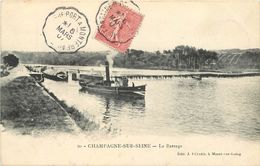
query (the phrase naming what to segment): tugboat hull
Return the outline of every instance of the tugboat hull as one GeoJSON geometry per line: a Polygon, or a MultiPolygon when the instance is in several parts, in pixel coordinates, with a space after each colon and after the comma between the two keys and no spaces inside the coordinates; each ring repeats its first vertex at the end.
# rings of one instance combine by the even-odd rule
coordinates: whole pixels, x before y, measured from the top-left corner
{"type": "Polygon", "coordinates": [[[146,85],[137,86],[133,87],[113,87],[109,86],[97,85],[85,84],[84,81],[80,81],[79,83],[82,88],[87,90],[90,91],[99,93],[114,94],[133,94],[144,95],[145,93],[145,89],[146,85]]]}

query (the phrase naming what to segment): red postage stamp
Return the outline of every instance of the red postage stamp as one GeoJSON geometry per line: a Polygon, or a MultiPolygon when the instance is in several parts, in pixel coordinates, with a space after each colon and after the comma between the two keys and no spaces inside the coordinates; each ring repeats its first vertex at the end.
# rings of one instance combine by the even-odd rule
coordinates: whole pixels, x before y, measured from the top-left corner
{"type": "Polygon", "coordinates": [[[107,11],[107,12],[103,19],[98,26],[98,31],[95,37],[96,39],[105,43],[112,47],[120,52],[124,52],[127,50],[136,34],[139,27],[143,19],[143,15],[117,2],[113,2],[112,4],[107,11]]]}

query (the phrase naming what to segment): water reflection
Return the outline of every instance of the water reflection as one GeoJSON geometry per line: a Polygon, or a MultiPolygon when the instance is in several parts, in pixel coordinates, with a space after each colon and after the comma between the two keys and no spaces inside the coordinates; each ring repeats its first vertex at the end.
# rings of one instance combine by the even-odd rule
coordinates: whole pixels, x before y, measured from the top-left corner
{"type": "Polygon", "coordinates": [[[83,95],[87,95],[90,97],[94,97],[98,100],[101,101],[104,109],[102,122],[106,124],[108,124],[112,123],[112,118],[113,118],[117,119],[120,114],[119,112],[123,112],[127,110],[129,115],[130,115],[129,118],[132,118],[138,116],[144,116],[145,108],[145,96],[133,94],[129,95],[125,95],[107,94],[102,94],[89,91],[88,91],[84,89],[80,89],[79,92],[83,95]]]}
{"type": "Polygon", "coordinates": [[[110,105],[110,99],[108,98],[106,98],[106,111],[102,114],[104,115],[103,118],[102,122],[106,124],[108,124],[111,120],[110,109],[109,111],[110,105]]]}

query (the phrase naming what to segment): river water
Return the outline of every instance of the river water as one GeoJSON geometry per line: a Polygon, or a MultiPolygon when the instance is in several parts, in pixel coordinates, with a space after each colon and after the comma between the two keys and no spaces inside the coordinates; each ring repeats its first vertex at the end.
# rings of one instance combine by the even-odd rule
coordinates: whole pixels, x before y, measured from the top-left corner
{"type": "MultiPolygon", "coordinates": [[[[173,136],[191,135],[195,134],[204,135],[230,136],[250,140],[260,140],[260,77],[243,77],[239,78],[203,78],[200,82],[191,78],[176,78],[164,80],[129,80],[137,85],[146,84],[147,86],[145,98],[143,99],[120,98],[113,96],[104,95],[82,91],[77,81],[61,82],[57,82],[46,79],[43,85],[56,95],[60,100],[64,100],[69,106],[74,106],[86,116],[91,118],[101,125],[110,126],[118,131],[123,135],[150,135],[173,136]]],[[[113,75],[127,74],[147,74],[175,74],[179,72],[167,71],[141,70],[119,69],[113,68],[113,75]]],[[[93,69],[86,68],[92,72],[102,71],[102,68],[97,67],[93,69]]]]}

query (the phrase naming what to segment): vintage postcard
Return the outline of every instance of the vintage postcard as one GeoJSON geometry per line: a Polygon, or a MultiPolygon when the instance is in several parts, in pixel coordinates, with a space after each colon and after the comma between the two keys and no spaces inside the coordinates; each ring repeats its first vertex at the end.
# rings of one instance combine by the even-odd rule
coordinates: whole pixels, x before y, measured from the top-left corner
{"type": "Polygon", "coordinates": [[[260,2],[256,0],[161,0],[30,0],[0,0],[0,46],[1,50],[0,105],[0,165],[6,166],[85,165],[233,165],[253,166],[260,165],[260,2]]]}

